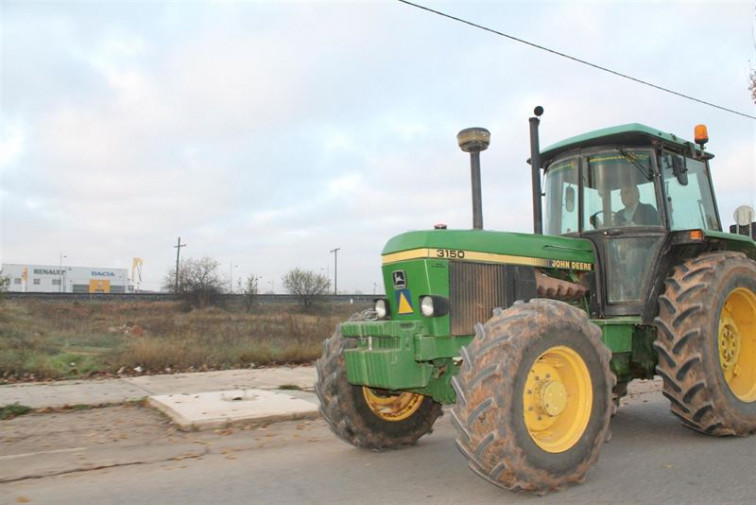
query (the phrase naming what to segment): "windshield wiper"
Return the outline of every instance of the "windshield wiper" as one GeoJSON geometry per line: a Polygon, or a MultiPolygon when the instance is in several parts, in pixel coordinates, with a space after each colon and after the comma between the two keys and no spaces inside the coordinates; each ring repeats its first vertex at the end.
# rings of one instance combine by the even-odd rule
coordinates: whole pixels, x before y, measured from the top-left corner
{"type": "Polygon", "coordinates": [[[643,175],[648,181],[653,181],[653,176],[651,168],[649,167],[647,172],[645,167],[638,161],[635,155],[626,151],[624,147],[619,147],[619,145],[616,149],[625,159],[633,164],[643,175]]]}

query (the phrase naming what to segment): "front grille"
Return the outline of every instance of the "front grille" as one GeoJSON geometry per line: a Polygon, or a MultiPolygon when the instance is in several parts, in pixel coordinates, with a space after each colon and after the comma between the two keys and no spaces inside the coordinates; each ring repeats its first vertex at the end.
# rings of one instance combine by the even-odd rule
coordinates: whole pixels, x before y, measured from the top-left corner
{"type": "Polygon", "coordinates": [[[508,265],[500,265],[452,261],[449,268],[451,333],[455,336],[474,334],[474,324],[486,322],[492,315],[492,310],[497,307],[507,308],[517,300],[529,300],[535,296],[535,275],[532,267],[508,265]]]}

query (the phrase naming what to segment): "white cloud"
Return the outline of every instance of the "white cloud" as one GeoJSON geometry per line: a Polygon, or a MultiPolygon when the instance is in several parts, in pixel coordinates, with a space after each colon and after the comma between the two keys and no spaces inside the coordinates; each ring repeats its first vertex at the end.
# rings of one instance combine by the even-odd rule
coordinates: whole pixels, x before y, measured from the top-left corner
{"type": "MultiPolygon", "coordinates": [[[[456,147],[456,132],[468,126],[485,126],[492,132],[492,145],[482,156],[485,227],[527,232],[531,229],[528,119],[535,104],[545,106],[541,135],[543,145],[592,129],[638,121],[687,137],[697,122],[709,124],[720,210],[726,223],[735,206],[754,200],[754,121],[733,116],[396,3],[132,3],[10,4],[4,9],[3,128],[0,143],[3,209],[2,262],[56,263],[62,249],[72,264],[130,264],[133,256],[145,258],[143,287],[156,288],[175,258],[176,237],[191,244],[181,253],[240,265],[235,278],[254,272],[271,284],[293,266],[332,271],[332,249],[339,246],[339,286],[371,292],[379,277],[379,251],[390,235],[443,222],[462,229],[471,227],[469,158],[456,147]]],[[[749,3],[655,4],[652,16],[646,3],[443,3],[449,12],[644,79],[753,114],[746,87],[748,60],[753,61],[749,3]]]]}
{"type": "Polygon", "coordinates": [[[0,128],[0,173],[9,166],[17,161],[24,151],[26,146],[26,135],[23,128],[19,125],[8,123],[4,119],[0,128]]]}

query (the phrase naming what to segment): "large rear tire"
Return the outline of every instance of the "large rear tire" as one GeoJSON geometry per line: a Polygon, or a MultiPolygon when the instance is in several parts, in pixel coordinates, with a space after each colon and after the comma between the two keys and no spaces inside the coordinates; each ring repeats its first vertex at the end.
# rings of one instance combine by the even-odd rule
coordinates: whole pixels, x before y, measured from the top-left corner
{"type": "Polygon", "coordinates": [[[731,435],[744,436],[756,431],[756,263],[740,253],[732,252],[705,253],[676,267],[666,282],[665,292],[659,299],[659,314],[655,321],[659,335],[654,345],[659,355],[657,372],[664,380],[663,393],[670,401],[671,411],[680,418],[683,424],[697,431],[718,436],[731,435]]]}
{"type": "Polygon", "coordinates": [[[376,450],[395,449],[416,444],[419,438],[431,432],[434,422],[442,413],[441,405],[430,398],[422,395],[408,392],[393,392],[350,384],[347,380],[343,351],[356,343],[351,339],[344,339],[338,327],[335,334],[324,342],[324,351],[322,357],[316,362],[317,378],[315,389],[321,404],[320,411],[333,432],[344,441],[358,447],[376,450]]]}
{"type": "Polygon", "coordinates": [[[597,460],[601,445],[607,438],[612,405],[612,388],[616,380],[609,367],[611,353],[602,343],[600,330],[589,321],[585,313],[563,302],[539,299],[527,303],[519,302],[497,314],[483,326],[476,327],[476,336],[469,346],[462,350],[463,368],[452,382],[458,400],[452,411],[452,418],[458,433],[457,444],[473,471],[495,485],[514,491],[522,490],[540,493],[557,490],[584,480],[586,472],[597,460]]]}

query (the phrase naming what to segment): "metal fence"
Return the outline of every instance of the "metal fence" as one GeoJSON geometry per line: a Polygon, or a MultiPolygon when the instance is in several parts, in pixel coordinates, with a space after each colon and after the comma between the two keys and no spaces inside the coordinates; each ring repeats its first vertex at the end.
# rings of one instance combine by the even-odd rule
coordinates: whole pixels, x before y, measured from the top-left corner
{"type": "MultiPolygon", "coordinates": [[[[172,293],[30,293],[8,292],[4,294],[6,299],[33,299],[64,302],[83,301],[170,301],[179,300],[178,296],[172,293]]],[[[350,294],[327,295],[319,295],[314,298],[314,303],[331,303],[358,304],[363,305],[370,304],[380,295],[350,294]]],[[[259,294],[254,296],[255,302],[261,304],[295,304],[299,302],[299,298],[295,295],[285,294],[259,294]]],[[[222,294],[220,298],[231,305],[242,304],[245,294],[222,294]]]]}

